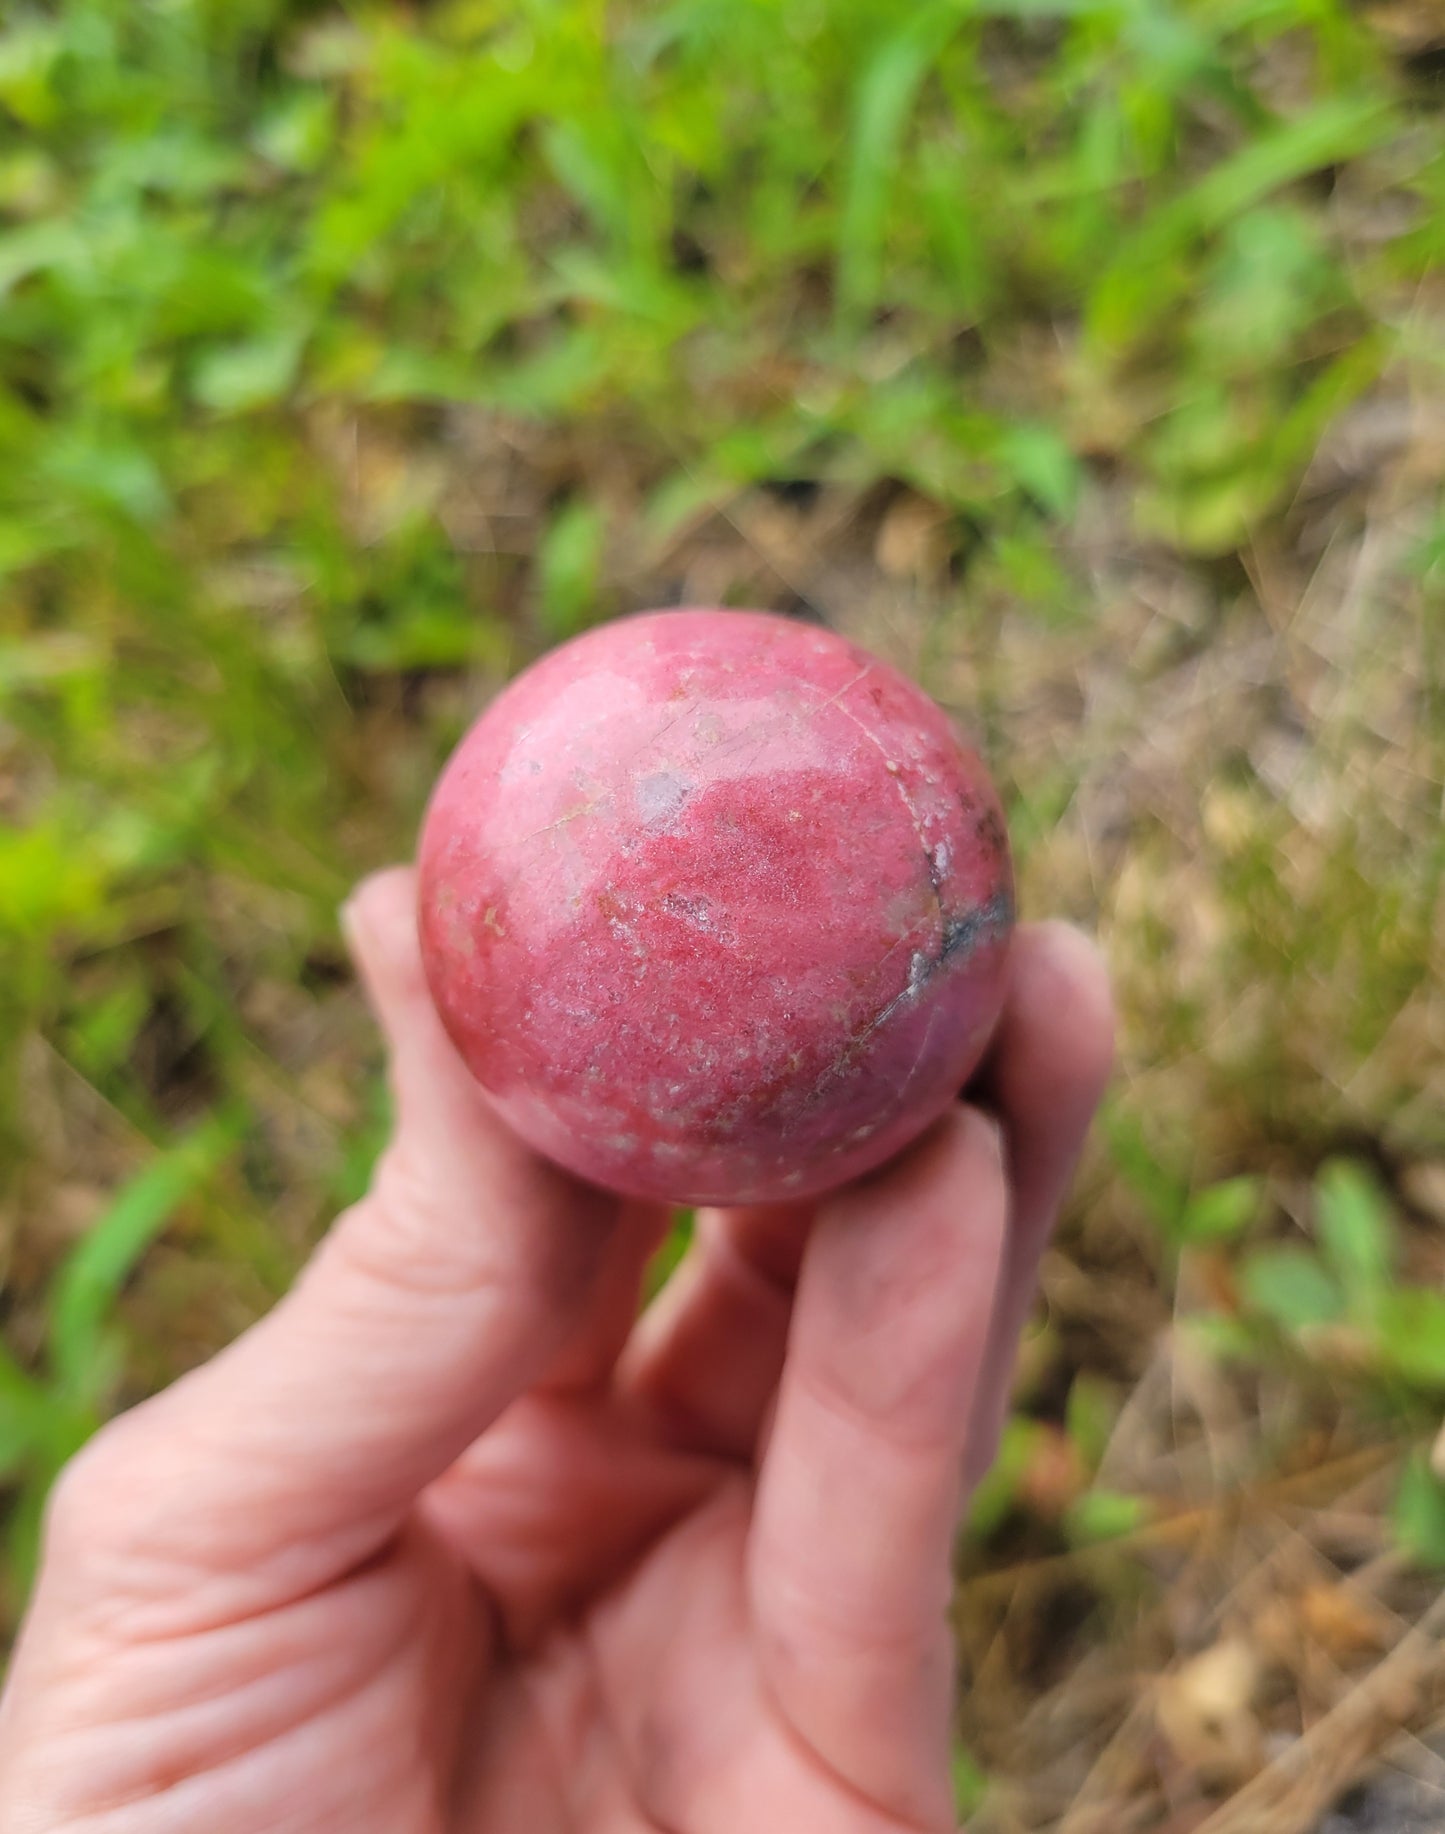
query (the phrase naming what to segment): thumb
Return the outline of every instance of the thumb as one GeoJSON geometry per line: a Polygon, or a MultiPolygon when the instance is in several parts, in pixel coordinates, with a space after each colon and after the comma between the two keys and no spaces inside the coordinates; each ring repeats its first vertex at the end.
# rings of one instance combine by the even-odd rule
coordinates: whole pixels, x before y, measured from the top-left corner
{"type": "Polygon", "coordinates": [[[140,1545],[150,1558],[168,1552],[265,1583],[267,1563],[277,1559],[317,1584],[334,1555],[350,1564],[391,1535],[415,1496],[548,1367],[586,1318],[620,1232],[623,1205],[537,1159],[506,1131],[457,1057],[428,996],[416,939],[413,873],[396,868],[362,884],[343,919],[363,980],[390,1047],[398,1126],[368,1195],[340,1219],[289,1296],[217,1359],[107,1429],[83,1456],[76,1487],[84,1492],[90,1537],[140,1545]]]}

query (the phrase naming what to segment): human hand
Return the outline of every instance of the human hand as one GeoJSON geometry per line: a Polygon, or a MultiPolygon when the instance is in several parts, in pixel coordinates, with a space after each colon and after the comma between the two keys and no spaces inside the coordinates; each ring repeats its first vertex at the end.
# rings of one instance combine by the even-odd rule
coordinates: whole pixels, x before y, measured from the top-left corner
{"type": "Polygon", "coordinates": [[[340,1220],[289,1297],[214,1361],[109,1425],[62,1475],[49,1516],[41,1575],[0,1708],[0,1828],[7,1834],[332,1834],[738,1834],[901,1834],[954,1828],[947,1763],[954,1666],[946,1620],[951,1542],[967,1487],[991,1458],[1038,1258],[1107,1074],[1111,1050],[1108,988],[1092,946],[1060,925],[1020,930],[1009,1003],[978,1093],[889,1169],[811,1208],[705,1213],[684,1266],[638,1325],[638,1281],[667,1216],[571,1182],[504,1131],[454,1054],[429,1001],[415,945],[412,874],[400,868],[366,881],[348,907],[351,944],[390,1048],[399,1122],[370,1194],[340,1220]]]}

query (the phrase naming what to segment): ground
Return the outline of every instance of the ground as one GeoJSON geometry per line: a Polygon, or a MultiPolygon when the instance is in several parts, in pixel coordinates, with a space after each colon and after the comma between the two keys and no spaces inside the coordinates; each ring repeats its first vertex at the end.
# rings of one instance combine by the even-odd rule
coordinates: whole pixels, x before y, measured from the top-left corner
{"type": "Polygon", "coordinates": [[[338,941],[335,907],[357,874],[409,852],[426,789],[469,717],[516,667],[590,620],[653,604],[753,604],[823,621],[900,662],[976,734],[1008,802],[1024,915],[1063,912],[1101,935],[1121,993],[1121,1073],[1044,1278],[1005,1449],[959,1548],[959,1794],[990,1832],[1309,1830],[1380,1753],[1442,1785],[1423,1735],[1445,1705],[1437,1568],[1445,1559],[1445,988],[1441,896],[1445,157],[1440,132],[1445,36],[1429,0],[945,0],[903,11],[880,0],[687,0],[667,10],[569,0],[365,7],[60,0],[8,11],[0,32],[0,1265],[0,1462],[8,1488],[7,1615],[20,1608],[48,1477],[97,1420],[210,1352],[269,1304],[368,1167],[385,1125],[375,1044],[338,941]]]}

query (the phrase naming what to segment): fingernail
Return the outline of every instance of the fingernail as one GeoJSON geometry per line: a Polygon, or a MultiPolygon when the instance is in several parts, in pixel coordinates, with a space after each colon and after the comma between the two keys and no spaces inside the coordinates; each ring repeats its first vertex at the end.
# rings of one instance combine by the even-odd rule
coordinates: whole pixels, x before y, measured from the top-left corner
{"type": "Polygon", "coordinates": [[[339,907],[337,915],[338,927],[348,951],[354,962],[359,962],[364,952],[365,941],[364,920],[361,915],[361,901],[355,891],[339,907]]]}
{"type": "Polygon", "coordinates": [[[962,1109],[967,1125],[976,1137],[979,1147],[999,1167],[1003,1167],[1005,1156],[1005,1139],[1003,1127],[993,1114],[972,1103],[965,1103],[962,1109]]]}

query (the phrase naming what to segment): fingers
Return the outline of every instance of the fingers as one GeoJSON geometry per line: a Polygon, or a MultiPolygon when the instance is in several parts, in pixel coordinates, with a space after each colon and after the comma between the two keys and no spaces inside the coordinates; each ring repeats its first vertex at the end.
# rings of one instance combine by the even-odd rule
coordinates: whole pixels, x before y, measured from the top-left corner
{"type": "Polygon", "coordinates": [[[413,1499],[524,1389],[553,1367],[573,1380],[613,1352],[649,1238],[646,1219],[624,1218],[616,1201],[571,1180],[531,1155],[502,1127],[452,1049],[428,995],[416,941],[413,874],[399,869],[366,881],[351,903],[345,925],[390,1052],[398,1123],[370,1194],[339,1221],[291,1295],[219,1358],[116,1425],[121,1455],[98,1453],[121,1467],[122,1516],[129,1535],[159,1555],[179,1543],[210,1566],[259,1573],[273,1557],[305,1569],[310,1549],[327,1565],[339,1541],[355,1559],[387,1536],[413,1499]],[[620,1244],[632,1268],[610,1266],[620,1244]]]}
{"type": "Polygon", "coordinates": [[[1051,922],[1022,928],[1016,938],[1009,998],[977,1092],[979,1099],[996,1113],[1004,1129],[1010,1193],[1010,1217],[1004,1267],[967,1455],[969,1488],[992,1463],[1007,1406],[1017,1346],[1032,1301],[1040,1262],[1113,1065],[1114,1020],[1107,967],[1093,942],[1065,923],[1051,922]]]}
{"type": "Polygon", "coordinates": [[[529,1653],[563,1617],[572,1617],[716,1489],[722,1474],[716,1460],[676,1452],[645,1433],[605,1394],[560,1401],[555,1397],[524,1397],[426,1492],[420,1507],[482,1583],[497,1612],[508,1651],[529,1653]]]}
{"type": "Polygon", "coordinates": [[[693,1451],[751,1461],[762,1421],[781,1375],[794,1287],[812,1215],[812,1205],[700,1211],[691,1247],[676,1274],[644,1317],[618,1370],[619,1383],[646,1411],[660,1438],[693,1451]]]}
{"type": "MultiPolygon", "coordinates": [[[[1015,938],[1008,1000],[981,1082],[981,1100],[997,1113],[1006,1131],[1013,1193],[1006,1267],[969,1457],[969,1474],[975,1480],[992,1460],[1007,1398],[1017,1340],[1026,1318],[1042,1254],[1112,1063],[1112,1014],[1106,969],[1092,942],[1062,923],[1021,926],[1015,938]]],[[[794,1208],[702,1213],[690,1253],[630,1344],[620,1375],[672,1441],[694,1450],[750,1460],[782,1369],[793,1288],[812,1209],[794,1208]]]]}
{"type": "Polygon", "coordinates": [[[999,1131],[977,1111],[961,1106],[885,1174],[822,1204],[803,1265],[777,1412],[760,1476],[748,1565],[750,1599],[763,1677],[779,1710],[802,1739],[861,1793],[915,1826],[951,1826],[946,1758],[953,1663],[946,1618],[965,1444],[989,1331],[1003,1249],[1005,1190],[999,1131]]]}

